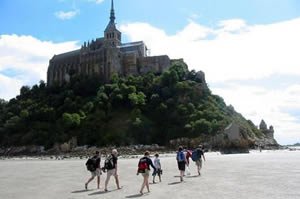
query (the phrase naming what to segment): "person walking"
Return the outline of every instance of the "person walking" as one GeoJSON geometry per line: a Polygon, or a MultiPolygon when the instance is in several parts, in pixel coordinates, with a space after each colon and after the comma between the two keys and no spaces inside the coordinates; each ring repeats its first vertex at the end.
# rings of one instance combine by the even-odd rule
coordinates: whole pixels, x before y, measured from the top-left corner
{"type": "Polygon", "coordinates": [[[192,156],[192,154],[190,150],[188,150],[187,146],[184,146],[183,149],[183,151],[186,157],[186,162],[187,160],[186,165],[189,166],[190,161],[189,160],[192,156]]]}
{"type": "Polygon", "coordinates": [[[139,160],[137,174],[138,176],[141,172],[141,174],[143,177],[143,182],[140,190],[140,194],[143,195],[143,191],[146,185],[146,187],[149,194],[150,191],[149,184],[150,166],[155,170],[156,169],[153,164],[152,160],[149,158],[150,154],[149,150],[144,153],[144,157],[143,157],[139,160]]]}
{"type": "Polygon", "coordinates": [[[155,181],[155,177],[157,174],[159,178],[159,182],[161,182],[161,178],[162,172],[161,165],[159,157],[159,153],[156,153],[155,155],[154,164],[155,170],[154,170],[152,175],[153,177],[153,181],[154,185],[156,183],[155,181]]]}
{"type": "Polygon", "coordinates": [[[178,166],[178,168],[180,172],[180,181],[183,182],[183,178],[185,171],[186,161],[187,163],[186,158],[184,154],[182,146],[180,146],[178,150],[176,158],[178,166]]]}
{"type": "Polygon", "coordinates": [[[199,177],[201,175],[200,171],[202,167],[202,157],[204,161],[206,161],[205,159],[203,147],[202,145],[199,145],[197,149],[195,150],[197,155],[197,160],[195,161],[197,168],[198,173],[199,177]]]}
{"type": "Polygon", "coordinates": [[[189,159],[190,159],[191,156],[192,158],[192,154],[190,150],[188,150],[187,146],[184,146],[183,148],[183,152],[185,156],[186,160],[186,167],[185,172],[187,176],[191,175],[190,169],[189,167],[190,163],[189,159]]]}
{"type": "Polygon", "coordinates": [[[100,164],[101,160],[99,151],[96,151],[94,156],[87,161],[86,165],[89,171],[91,172],[91,176],[85,184],[85,188],[87,191],[88,187],[88,185],[96,176],[97,178],[97,189],[100,189],[100,175],[102,174],[100,164]]]}
{"type": "Polygon", "coordinates": [[[107,187],[111,176],[114,176],[116,185],[117,185],[117,189],[121,189],[119,181],[118,172],[118,165],[117,163],[118,159],[117,157],[118,153],[116,149],[113,149],[111,154],[109,155],[105,161],[105,165],[104,167],[107,171],[107,176],[105,182],[105,187],[104,191],[106,192],[108,191],[107,187]]]}

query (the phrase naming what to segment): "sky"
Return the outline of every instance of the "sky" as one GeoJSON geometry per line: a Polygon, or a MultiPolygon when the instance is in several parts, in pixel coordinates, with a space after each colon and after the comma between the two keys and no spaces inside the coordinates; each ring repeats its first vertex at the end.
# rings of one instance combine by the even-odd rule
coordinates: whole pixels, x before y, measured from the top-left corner
{"type": "MultiPolygon", "coordinates": [[[[151,51],[151,55],[168,55],[172,58],[183,58],[190,68],[205,72],[207,82],[213,93],[223,97],[227,105],[232,104],[237,111],[243,114],[245,118],[251,119],[257,126],[263,118],[268,125],[273,125],[275,130],[275,139],[281,144],[293,144],[300,141],[300,1],[295,0],[159,0],[115,0],[115,8],[117,25],[122,33],[122,42],[126,42],[143,40],[151,51]]],[[[16,1],[8,0],[0,0],[0,98],[8,100],[18,95],[21,86],[38,84],[40,80],[46,80],[46,74],[49,61],[54,55],[80,48],[81,44],[86,41],[101,37],[105,28],[109,21],[110,0],[20,0],[16,1]]]]}

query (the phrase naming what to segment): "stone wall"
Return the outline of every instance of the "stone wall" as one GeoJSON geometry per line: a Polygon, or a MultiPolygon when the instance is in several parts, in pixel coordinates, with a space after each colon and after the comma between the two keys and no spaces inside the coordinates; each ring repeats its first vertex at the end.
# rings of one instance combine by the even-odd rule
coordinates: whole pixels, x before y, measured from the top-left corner
{"type": "Polygon", "coordinates": [[[158,56],[144,57],[140,59],[139,58],[140,68],[140,74],[146,74],[149,72],[157,73],[161,73],[165,70],[169,68],[171,63],[169,57],[166,55],[162,55],[164,56],[158,56]]]}

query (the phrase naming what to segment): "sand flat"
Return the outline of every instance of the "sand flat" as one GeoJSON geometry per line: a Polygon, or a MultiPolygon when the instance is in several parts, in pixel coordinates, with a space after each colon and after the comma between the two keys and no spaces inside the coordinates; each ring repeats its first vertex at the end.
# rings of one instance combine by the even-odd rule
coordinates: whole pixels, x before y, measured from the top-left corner
{"type": "MultiPolygon", "coordinates": [[[[290,151],[263,151],[262,153],[256,152],[251,152],[250,154],[228,155],[219,155],[216,153],[206,153],[207,160],[204,164],[201,177],[196,176],[196,166],[192,164],[191,169],[192,173],[191,176],[186,178],[184,183],[179,183],[178,173],[175,157],[162,157],[161,161],[163,169],[162,183],[150,185],[151,193],[141,197],[150,198],[167,198],[171,199],[188,198],[223,199],[230,199],[237,198],[246,199],[250,198],[269,199],[295,199],[300,198],[300,151],[288,152],[290,151]]],[[[12,198],[33,199],[50,199],[59,198],[63,199],[102,198],[140,198],[139,191],[142,180],[142,176],[136,176],[136,172],[138,159],[120,159],[119,164],[120,168],[119,172],[121,185],[123,186],[123,190],[116,190],[113,177],[111,180],[108,193],[103,192],[104,181],[106,176],[101,176],[101,190],[96,190],[96,181],[90,183],[88,191],[84,190],[84,184],[90,175],[84,165],[86,160],[0,160],[0,199],[12,198]]]]}

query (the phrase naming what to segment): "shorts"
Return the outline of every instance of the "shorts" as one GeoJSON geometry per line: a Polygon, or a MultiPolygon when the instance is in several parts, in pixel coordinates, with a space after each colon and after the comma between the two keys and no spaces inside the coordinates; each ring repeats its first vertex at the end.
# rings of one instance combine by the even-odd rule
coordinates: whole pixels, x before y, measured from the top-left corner
{"type": "Polygon", "coordinates": [[[182,162],[178,162],[178,169],[181,171],[185,171],[185,168],[186,164],[183,160],[182,162]]]}
{"type": "Polygon", "coordinates": [[[115,169],[110,169],[112,170],[107,170],[107,177],[111,177],[112,176],[117,177],[116,172],[115,174],[115,169]]]}
{"type": "Polygon", "coordinates": [[[146,170],[140,171],[138,172],[142,174],[142,176],[149,176],[150,172],[150,170],[148,169],[144,169],[146,170]]]}
{"type": "Polygon", "coordinates": [[[91,175],[93,178],[97,176],[97,177],[101,175],[100,169],[98,167],[95,171],[91,172],[91,175]]]}
{"type": "Polygon", "coordinates": [[[157,176],[155,175],[161,176],[162,172],[162,170],[161,169],[157,169],[153,171],[152,176],[157,176]]]}
{"type": "Polygon", "coordinates": [[[196,166],[200,166],[198,167],[202,168],[202,159],[198,159],[200,160],[195,161],[196,166]]]}

